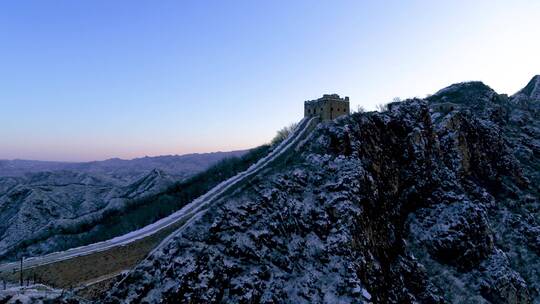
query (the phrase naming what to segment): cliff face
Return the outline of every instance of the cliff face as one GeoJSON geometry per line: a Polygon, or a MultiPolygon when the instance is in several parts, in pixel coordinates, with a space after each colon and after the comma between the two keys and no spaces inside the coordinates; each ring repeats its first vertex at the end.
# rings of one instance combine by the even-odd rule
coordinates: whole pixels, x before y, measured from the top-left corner
{"type": "Polygon", "coordinates": [[[480,82],[453,85],[424,100],[412,100],[391,104],[385,113],[357,113],[319,126],[301,152],[293,156],[285,163],[224,200],[160,250],[119,281],[103,300],[108,303],[135,302],[190,303],[211,302],[246,303],[414,303],[528,303],[540,301],[540,206],[538,188],[540,177],[540,101],[522,93],[512,97],[499,95],[480,82]]]}

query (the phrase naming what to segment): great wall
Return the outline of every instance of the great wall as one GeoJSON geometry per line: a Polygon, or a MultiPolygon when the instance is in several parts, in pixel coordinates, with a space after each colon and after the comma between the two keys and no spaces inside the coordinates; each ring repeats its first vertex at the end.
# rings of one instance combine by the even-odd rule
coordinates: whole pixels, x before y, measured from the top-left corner
{"type": "Polygon", "coordinates": [[[176,212],[154,223],[136,231],[105,241],[71,249],[0,265],[0,279],[18,284],[41,283],[56,288],[76,290],[78,294],[89,297],[97,290],[106,288],[107,284],[124,272],[128,271],[171,239],[198,218],[209,208],[217,204],[230,193],[240,189],[257,175],[263,173],[266,168],[284,160],[305,142],[310,132],[319,122],[333,119],[340,116],[349,114],[349,97],[342,99],[336,94],[330,94],[316,100],[304,102],[305,115],[291,134],[265,157],[244,171],[218,185],[205,194],[176,212]]]}

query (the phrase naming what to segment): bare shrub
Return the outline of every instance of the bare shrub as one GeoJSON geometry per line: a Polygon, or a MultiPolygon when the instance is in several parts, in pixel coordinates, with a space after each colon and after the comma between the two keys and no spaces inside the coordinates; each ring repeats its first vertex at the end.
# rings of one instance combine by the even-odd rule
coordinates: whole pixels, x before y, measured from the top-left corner
{"type": "Polygon", "coordinates": [[[287,126],[286,126],[279,130],[272,140],[271,143],[272,146],[278,145],[280,143],[288,137],[296,127],[297,125],[297,123],[293,123],[287,126]]]}

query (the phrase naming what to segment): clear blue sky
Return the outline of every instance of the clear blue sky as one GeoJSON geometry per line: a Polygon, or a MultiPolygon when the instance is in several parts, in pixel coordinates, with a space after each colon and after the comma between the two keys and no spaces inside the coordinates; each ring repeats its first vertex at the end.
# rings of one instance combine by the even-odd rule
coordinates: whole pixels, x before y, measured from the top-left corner
{"type": "Polygon", "coordinates": [[[362,104],[368,110],[395,97],[422,97],[452,83],[469,80],[482,80],[500,93],[514,93],[534,75],[540,73],[540,1],[261,1],[70,1],[0,1],[0,159],[12,158],[73,161],[240,149],[252,147],[269,141],[277,129],[303,117],[303,100],[316,98],[325,92],[350,96],[353,109],[362,104]]]}

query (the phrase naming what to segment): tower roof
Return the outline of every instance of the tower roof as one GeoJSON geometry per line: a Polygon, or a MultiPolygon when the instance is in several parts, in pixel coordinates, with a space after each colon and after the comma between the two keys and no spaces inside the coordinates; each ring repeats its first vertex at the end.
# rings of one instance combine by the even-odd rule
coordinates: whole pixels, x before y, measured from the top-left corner
{"type": "Polygon", "coordinates": [[[349,97],[345,96],[347,97],[342,98],[337,94],[333,93],[335,94],[322,94],[324,95],[320,98],[313,100],[308,100],[304,102],[307,103],[317,103],[325,101],[334,101],[349,102],[349,97]]]}

